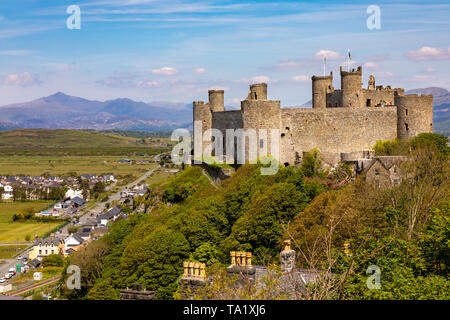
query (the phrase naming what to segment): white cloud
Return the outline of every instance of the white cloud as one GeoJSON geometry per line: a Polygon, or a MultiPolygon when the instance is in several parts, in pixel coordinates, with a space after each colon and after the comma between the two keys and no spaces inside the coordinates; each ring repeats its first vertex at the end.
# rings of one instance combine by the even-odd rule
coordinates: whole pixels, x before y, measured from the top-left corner
{"type": "Polygon", "coordinates": [[[192,73],[195,74],[202,74],[206,72],[206,69],[204,68],[197,68],[193,70],[192,73]]]}
{"type": "Polygon", "coordinates": [[[0,51],[0,55],[11,56],[24,56],[29,55],[33,53],[35,53],[35,51],[31,50],[3,50],[5,51],[0,51]]]}
{"type": "Polygon", "coordinates": [[[348,61],[344,61],[340,63],[340,66],[342,66],[344,70],[345,71],[346,71],[349,64],[350,64],[350,68],[352,68],[356,66],[359,66],[360,64],[360,62],[352,60],[350,62],[348,61]]]}
{"type": "Polygon", "coordinates": [[[268,77],[268,76],[261,75],[259,76],[255,76],[251,78],[243,78],[239,80],[234,81],[236,82],[241,83],[249,83],[253,84],[258,83],[262,83],[275,82],[268,77]]]}
{"type": "Polygon", "coordinates": [[[297,75],[292,78],[293,81],[298,82],[309,82],[311,81],[310,77],[303,75],[297,75]]]}
{"type": "Polygon", "coordinates": [[[437,80],[437,78],[436,76],[426,75],[414,75],[412,79],[416,81],[432,81],[437,80]]]}
{"type": "Polygon", "coordinates": [[[137,82],[137,86],[143,88],[158,87],[160,85],[158,81],[152,80],[141,80],[137,82]]]}
{"type": "Polygon", "coordinates": [[[378,67],[378,65],[374,62],[368,62],[363,65],[366,68],[370,69],[374,69],[378,67]]]}
{"type": "Polygon", "coordinates": [[[241,103],[242,99],[236,98],[230,98],[232,99],[227,99],[227,102],[232,105],[239,105],[241,103]]]}
{"type": "Polygon", "coordinates": [[[228,87],[218,86],[211,86],[213,87],[209,87],[208,90],[222,90],[227,91],[231,88],[228,87]]]}
{"type": "Polygon", "coordinates": [[[316,58],[323,59],[325,56],[327,60],[337,60],[342,58],[342,56],[337,52],[329,50],[319,50],[315,55],[316,58]]]}
{"type": "Polygon", "coordinates": [[[435,72],[436,70],[437,69],[430,67],[428,67],[424,69],[424,72],[435,72]]]}
{"type": "Polygon", "coordinates": [[[5,76],[3,80],[3,84],[5,85],[14,86],[20,86],[25,87],[40,84],[41,82],[38,75],[32,75],[32,74],[28,72],[24,72],[21,74],[10,74],[5,76]]]}
{"type": "Polygon", "coordinates": [[[423,47],[417,50],[413,50],[406,53],[404,55],[406,58],[417,61],[436,60],[445,60],[450,59],[450,46],[446,49],[435,48],[426,46],[423,47]]]}
{"type": "Polygon", "coordinates": [[[152,72],[153,74],[166,75],[173,75],[178,73],[178,70],[174,69],[176,68],[168,67],[163,67],[159,69],[153,69],[152,72]]]}
{"type": "Polygon", "coordinates": [[[375,71],[374,76],[379,77],[392,77],[395,75],[391,72],[376,72],[375,71]]]}

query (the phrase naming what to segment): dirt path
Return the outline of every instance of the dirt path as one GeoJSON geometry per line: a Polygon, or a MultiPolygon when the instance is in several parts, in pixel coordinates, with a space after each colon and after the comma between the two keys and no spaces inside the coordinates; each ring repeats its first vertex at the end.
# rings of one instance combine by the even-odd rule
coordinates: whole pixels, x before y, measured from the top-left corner
{"type": "Polygon", "coordinates": [[[203,168],[202,171],[202,172],[205,177],[209,180],[210,184],[216,188],[216,189],[220,189],[211,178],[203,168]]]}

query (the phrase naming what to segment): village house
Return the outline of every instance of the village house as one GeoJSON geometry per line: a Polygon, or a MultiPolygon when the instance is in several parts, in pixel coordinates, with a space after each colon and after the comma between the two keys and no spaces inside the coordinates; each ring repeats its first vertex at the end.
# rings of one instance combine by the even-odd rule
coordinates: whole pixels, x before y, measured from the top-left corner
{"type": "Polygon", "coordinates": [[[65,250],[64,249],[64,241],[60,238],[55,237],[51,237],[46,239],[37,239],[34,244],[32,249],[29,254],[29,259],[31,260],[36,259],[41,260],[45,257],[54,254],[63,254],[65,250]]]}
{"type": "Polygon", "coordinates": [[[399,185],[401,181],[400,168],[402,163],[408,159],[404,156],[378,156],[371,159],[361,159],[358,163],[356,169],[357,173],[364,173],[366,180],[380,187],[385,187],[399,185]]]}

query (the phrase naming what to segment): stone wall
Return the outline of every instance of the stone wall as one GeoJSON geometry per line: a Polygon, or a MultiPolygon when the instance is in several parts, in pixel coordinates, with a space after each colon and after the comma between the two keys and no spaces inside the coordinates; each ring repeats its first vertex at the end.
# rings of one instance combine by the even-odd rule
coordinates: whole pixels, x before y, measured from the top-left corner
{"type": "MultiPolygon", "coordinates": [[[[275,152],[279,154],[281,164],[292,165],[300,162],[304,153],[316,147],[320,152],[325,162],[332,165],[343,159],[343,153],[346,161],[355,161],[364,151],[371,150],[378,140],[410,138],[422,132],[433,132],[433,97],[428,95],[404,95],[404,89],[379,86],[375,86],[375,78],[370,76],[367,89],[362,88],[362,67],[348,71],[343,71],[341,66],[341,90],[335,90],[332,85],[333,76],[312,76],[313,108],[280,108],[280,100],[267,100],[267,84],[251,84],[248,97],[242,101],[240,110],[225,111],[223,103],[225,93],[221,90],[209,90],[209,103],[194,102],[194,120],[202,121],[203,133],[210,128],[219,129],[223,135],[223,146],[226,153],[226,129],[233,129],[254,129],[256,133],[256,156],[259,157],[263,154],[272,154],[271,132],[278,129],[279,147],[275,152]],[[267,135],[260,135],[262,128],[267,135]]],[[[249,138],[245,137],[245,161],[254,161],[257,159],[249,159],[249,138]]],[[[235,139],[234,144],[235,152],[242,141],[235,139]]],[[[203,150],[209,143],[203,142],[203,150]]],[[[238,160],[236,152],[234,160],[238,160]]]]}
{"type": "Polygon", "coordinates": [[[320,110],[314,109],[281,109],[282,116],[281,147],[281,163],[295,164],[297,152],[301,157],[303,152],[307,152],[316,147],[322,153],[334,154],[347,153],[368,150],[372,149],[377,140],[385,140],[397,138],[397,111],[396,107],[380,107],[378,108],[362,108],[358,109],[342,108],[328,108],[320,110]]]}

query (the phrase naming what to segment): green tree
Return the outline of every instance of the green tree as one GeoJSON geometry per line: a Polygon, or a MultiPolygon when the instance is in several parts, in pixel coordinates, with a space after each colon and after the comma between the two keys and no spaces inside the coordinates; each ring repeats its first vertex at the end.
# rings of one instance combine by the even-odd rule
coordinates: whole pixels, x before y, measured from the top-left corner
{"type": "Polygon", "coordinates": [[[42,265],[45,267],[59,267],[63,266],[63,257],[57,254],[52,254],[48,256],[47,256],[42,259],[42,265]]]}

